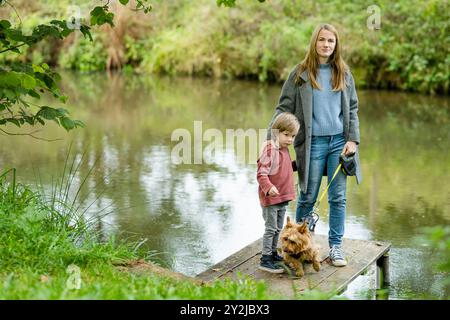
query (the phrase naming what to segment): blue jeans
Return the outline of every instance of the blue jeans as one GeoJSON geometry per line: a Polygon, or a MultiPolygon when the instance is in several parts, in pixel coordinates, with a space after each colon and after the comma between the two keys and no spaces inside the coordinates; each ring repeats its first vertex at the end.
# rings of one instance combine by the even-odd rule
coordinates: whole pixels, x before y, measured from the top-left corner
{"type": "MultiPolygon", "coordinates": [[[[312,136],[311,147],[308,184],[306,192],[301,191],[298,201],[296,213],[296,218],[297,222],[312,211],[314,205],[317,199],[320,186],[325,167],[327,167],[328,184],[329,183],[339,163],[339,157],[346,142],[343,134],[329,136],[312,136]]],[[[329,214],[329,228],[328,239],[330,247],[333,245],[341,245],[344,232],[344,228],[346,205],[346,175],[339,171],[328,190],[329,214]]]]}

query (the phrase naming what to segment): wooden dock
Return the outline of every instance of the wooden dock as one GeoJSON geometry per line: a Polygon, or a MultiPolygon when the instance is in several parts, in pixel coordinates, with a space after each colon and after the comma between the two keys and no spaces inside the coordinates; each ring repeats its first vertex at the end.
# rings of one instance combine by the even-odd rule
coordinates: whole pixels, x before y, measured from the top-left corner
{"type": "Polygon", "coordinates": [[[351,239],[343,238],[343,249],[348,262],[347,266],[338,268],[331,265],[328,256],[328,238],[324,235],[313,235],[314,242],[321,247],[321,268],[319,272],[314,271],[311,264],[305,264],[305,276],[301,278],[295,277],[295,273],[272,274],[258,269],[261,255],[262,239],[257,240],[205,271],[195,276],[204,281],[212,281],[216,279],[231,278],[236,279],[238,272],[243,275],[247,275],[256,280],[263,279],[268,286],[269,290],[288,299],[293,299],[307,289],[317,289],[321,291],[341,293],[345,290],[348,284],[360,275],[365,273],[374,262],[377,266],[377,289],[389,285],[389,255],[390,243],[382,242],[351,239]]]}

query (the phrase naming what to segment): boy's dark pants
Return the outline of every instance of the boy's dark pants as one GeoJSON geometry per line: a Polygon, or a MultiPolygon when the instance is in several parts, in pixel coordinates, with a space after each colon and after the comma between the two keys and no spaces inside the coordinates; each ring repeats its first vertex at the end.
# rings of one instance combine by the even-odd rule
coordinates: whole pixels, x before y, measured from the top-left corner
{"type": "Polygon", "coordinates": [[[264,207],[262,207],[263,215],[265,222],[265,231],[263,237],[263,242],[262,255],[272,255],[272,251],[276,251],[280,232],[283,227],[284,218],[286,210],[287,203],[283,203],[264,207]]]}

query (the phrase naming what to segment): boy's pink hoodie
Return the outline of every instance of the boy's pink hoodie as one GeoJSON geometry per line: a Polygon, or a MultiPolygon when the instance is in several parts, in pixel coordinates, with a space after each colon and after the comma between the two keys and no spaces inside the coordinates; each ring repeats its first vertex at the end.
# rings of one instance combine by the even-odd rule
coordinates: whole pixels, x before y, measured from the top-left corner
{"type": "Polygon", "coordinates": [[[257,178],[259,185],[258,191],[261,205],[264,207],[281,203],[287,201],[294,200],[296,197],[294,186],[293,171],[293,164],[289,154],[288,148],[277,148],[273,143],[268,143],[263,150],[261,155],[257,162],[258,166],[257,174],[257,178]],[[273,185],[278,189],[280,195],[274,196],[269,196],[268,193],[273,185]]]}

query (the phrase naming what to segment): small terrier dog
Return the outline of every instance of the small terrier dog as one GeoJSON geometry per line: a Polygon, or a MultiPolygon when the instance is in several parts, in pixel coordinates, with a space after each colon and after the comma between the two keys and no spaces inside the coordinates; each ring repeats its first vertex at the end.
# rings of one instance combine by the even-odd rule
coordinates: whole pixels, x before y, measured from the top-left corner
{"type": "Polygon", "coordinates": [[[303,262],[312,262],[314,270],[318,272],[320,269],[320,265],[319,248],[313,244],[311,234],[308,229],[306,221],[302,224],[293,223],[288,216],[287,218],[287,222],[280,235],[283,259],[287,266],[292,265],[296,272],[296,277],[301,277],[304,275],[303,262]]]}

